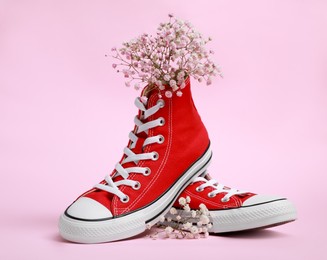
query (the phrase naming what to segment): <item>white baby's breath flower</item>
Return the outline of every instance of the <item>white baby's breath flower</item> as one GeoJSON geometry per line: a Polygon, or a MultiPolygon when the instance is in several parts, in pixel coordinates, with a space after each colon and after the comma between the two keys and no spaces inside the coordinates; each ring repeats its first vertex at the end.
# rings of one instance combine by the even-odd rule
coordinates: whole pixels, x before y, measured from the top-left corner
{"type": "Polygon", "coordinates": [[[181,206],[185,206],[187,202],[187,201],[184,197],[180,197],[178,201],[181,206]]]}
{"type": "Polygon", "coordinates": [[[160,217],[159,221],[162,222],[166,221],[165,220],[165,217],[164,216],[160,216],[160,217]]]}
{"type": "Polygon", "coordinates": [[[203,225],[202,221],[198,221],[197,224],[198,228],[199,227],[203,225]]]}
{"type": "Polygon", "coordinates": [[[176,208],[172,207],[170,210],[170,212],[172,215],[176,215],[177,213],[177,212],[176,208]]]}
{"type": "Polygon", "coordinates": [[[166,234],[171,234],[173,232],[173,228],[169,226],[165,228],[165,230],[166,234]]]}
{"type": "Polygon", "coordinates": [[[186,202],[189,203],[191,202],[191,200],[190,196],[186,196],[186,202]]]}
{"type": "Polygon", "coordinates": [[[200,216],[200,222],[201,220],[202,224],[207,225],[210,221],[208,217],[209,216],[203,215],[200,216]]]}
{"type": "Polygon", "coordinates": [[[210,229],[214,226],[210,223],[207,225],[208,229],[210,229]]]}
{"type": "Polygon", "coordinates": [[[192,218],[195,218],[197,214],[195,210],[192,210],[191,213],[192,218]]]}
{"type": "Polygon", "coordinates": [[[191,228],[192,227],[192,223],[188,222],[187,222],[183,224],[183,228],[187,230],[191,228]]]}
{"type": "Polygon", "coordinates": [[[181,216],[179,215],[177,215],[176,218],[177,221],[180,221],[181,220],[181,216]]]}
{"type": "Polygon", "coordinates": [[[189,205],[187,203],[183,208],[185,212],[190,212],[191,210],[189,205]]]}
{"type": "Polygon", "coordinates": [[[170,76],[171,75],[167,74],[165,75],[164,76],[164,80],[168,82],[170,80],[170,76]]]}
{"type": "Polygon", "coordinates": [[[165,95],[167,98],[171,98],[172,96],[172,92],[171,91],[167,91],[166,90],[165,95]]]}
{"type": "Polygon", "coordinates": [[[193,234],[197,234],[198,232],[198,228],[196,226],[192,226],[190,229],[190,232],[193,234]]]}
{"type": "Polygon", "coordinates": [[[172,80],[169,81],[169,84],[172,88],[177,86],[177,82],[176,81],[172,79],[172,80]]]}

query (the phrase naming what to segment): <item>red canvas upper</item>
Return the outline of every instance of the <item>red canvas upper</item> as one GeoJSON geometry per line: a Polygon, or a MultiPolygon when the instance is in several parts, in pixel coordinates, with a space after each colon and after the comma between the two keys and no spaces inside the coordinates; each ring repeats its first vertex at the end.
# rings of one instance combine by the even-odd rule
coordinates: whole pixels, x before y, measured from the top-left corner
{"type": "MultiPolygon", "coordinates": [[[[195,107],[192,99],[189,78],[186,82],[186,86],[183,90],[183,96],[179,97],[174,94],[170,99],[165,96],[163,91],[159,91],[166,105],[156,113],[143,122],[154,120],[161,117],[165,118],[165,125],[150,129],[147,136],[144,132],[138,134],[138,139],[136,147],[131,150],[135,153],[156,151],[159,155],[159,159],[155,161],[149,160],[140,161],[136,164],[133,162],[122,164],[123,167],[150,167],[151,173],[148,177],[141,174],[130,173],[128,179],[139,181],[141,185],[140,190],[135,190],[131,187],[123,185],[119,187],[122,192],[130,197],[129,202],[124,203],[116,196],[103,190],[93,189],[81,195],[91,198],[99,202],[108,208],[114,216],[131,212],[147,205],[155,200],[171,187],[178,178],[198,159],[204,154],[209,145],[209,140],[207,132],[195,107]],[[159,135],[160,134],[164,136],[164,142],[161,144],[151,144],[146,146],[142,152],[142,146],[144,141],[147,137],[159,135]]],[[[142,92],[148,96],[147,108],[154,106],[158,100],[159,89],[155,89],[147,93],[149,89],[146,89],[142,92]]],[[[114,177],[114,181],[121,177],[114,177]]],[[[112,176],[116,173],[113,170],[112,176]]],[[[141,114],[139,111],[139,118],[141,114]]]]}
{"type": "MultiPolygon", "coordinates": [[[[185,197],[189,196],[191,200],[189,204],[191,209],[199,209],[199,204],[205,204],[209,210],[214,210],[229,209],[241,207],[244,201],[257,194],[247,192],[249,193],[240,194],[232,196],[229,201],[223,203],[222,199],[226,193],[219,193],[212,197],[208,197],[209,193],[215,190],[215,188],[210,186],[205,188],[201,191],[196,190],[200,185],[206,183],[198,180],[197,182],[191,183],[181,194],[179,198],[182,197],[187,198],[185,197]]],[[[177,199],[173,207],[179,208],[180,206],[177,199]]]]}

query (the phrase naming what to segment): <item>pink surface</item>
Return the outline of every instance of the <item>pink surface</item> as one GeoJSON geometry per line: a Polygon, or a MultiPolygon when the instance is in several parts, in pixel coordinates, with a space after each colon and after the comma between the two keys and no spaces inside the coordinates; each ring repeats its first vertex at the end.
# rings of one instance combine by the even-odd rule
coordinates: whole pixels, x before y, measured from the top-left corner
{"type": "Polygon", "coordinates": [[[0,259],[165,259],[169,257],[220,259],[325,259],[323,246],[327,229],[325,197],[327,165],[326,161],[327,147],[327,2],[322,0],[284,1],[178,1],[168,0],[159,2],[149,1],[10,1],[1,0],[0,5],[0,168],[1,177],[0,259]],[[269,230],[226,236],[212,236],[208,239],[179,241],[173,240],[152,240],[141,236],[136,239],[101,245],[80,245],[63,242],[58,236],[57,221],[60,214],[77,196],[100,180],[120,158],[136,113],[133,103],[137,91],[124,87],[123,78],[111,69],[112,60],[104,57],[110,48],[143,32],[153,32],[159,22],[165,20],[169,11],[181,18],[189,20],[204,34],[215,39],[211,46],[216,52],[216,59],[222,66],[225,76],[224,80],[215,80],[212,87],[193,83],[195,101],[209,132],[214,150],[214,158],[210,173],[226,184],[260,193],[279,194],[289,197],[298,207],[299,221],[269,230]]]}

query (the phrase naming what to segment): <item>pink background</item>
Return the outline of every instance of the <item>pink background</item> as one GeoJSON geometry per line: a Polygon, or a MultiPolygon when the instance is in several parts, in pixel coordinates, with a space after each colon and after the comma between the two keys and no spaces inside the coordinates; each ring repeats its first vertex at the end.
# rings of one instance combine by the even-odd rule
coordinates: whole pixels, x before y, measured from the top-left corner
{"type": "Polygon", "coordinates": [[[82,1],[0,0],[0,170],[1,176],[0,259],[166,259],[170,258],[205,259],[290,259],[324,259],[325,251],[323,247],[327,230],[326,219],[327,125],[327,2],[322,0],[238,1],[149,1],[145,0],[131,1],[82,1]],[[211,173],[223,183],[260,193],[285,195],[296,203],[299,213],[298,221],[274,229],[223,236],[212,236],[208,239],[179,241],[173,240],[154,241],[141,236],[135,239],[100,245],[80,245],[63,242],[58,235],[57,224],[59,215],[77,196],[100,180],[120,158],[137,111],[133,104],[137,92],[124,86],[122,76],[115,73],[111,67],[112,59],[103,57],[111,48],[143,32],[153,32],[160,21],[165,21],[168,12],[192,22],[198,30],[214,39],[211,47],[216,53],[216,61],[222,66],[225,78],[215,80],[211,87],[192,83],[195,101],[210,134],[214,153],[211,173]]]}

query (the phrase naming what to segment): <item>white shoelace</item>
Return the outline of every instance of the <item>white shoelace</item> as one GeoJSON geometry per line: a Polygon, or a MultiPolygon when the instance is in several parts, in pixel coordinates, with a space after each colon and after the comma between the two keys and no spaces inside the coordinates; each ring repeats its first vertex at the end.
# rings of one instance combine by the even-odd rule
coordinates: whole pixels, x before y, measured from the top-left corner
{"type": "MultiPolygon", "coordinates": [[[[165,122],[164,118],[160,118],[144,123],[137,116],[134,118],[134,122],[137,127],[135,134],[133,131],[129,133],[129,138],[131,141],[130,147],[124,147],[124,153],[126,156],[122,162],[116,164],[115,168],[116,172],[113,176],[107,175],[105,176],[105,180],[106,184],[99,183],[94,186],[95,188],[106,191],[115,195],[119,197],[121,201],[125,203],[129,201],[129,197],[121,191],[119,190],[119,186],[124,185],[129,186],[136,190],[139,189],[141,184],[137,181],[131,180],[128,179],[130,173],[135,173],[142,174],[146,176],[150,174],[151,170],[146,167],[134,167],[124,168],[122,165],[129,162],[134,162],[137,166],[138,161],[145,160],[157,160],[159,156],[157,152],[143,153],[135,154],[131,149],[135,148],[138,138],[137,134],[144,132],[147,134],[149,129],[154,128],[158,126],[163,126],[165,122]],[[112,177],[122,176],[123,179],[118,181],[113,182],[112,177]]],[[[143,112],[142,119],[146,119],[157,112],[161,108],[165,105],[163,100],[158,100],[157,104],[150,108],[146,109],[145,105],[138,96],[135,101],[136,107],[143,112]]],[[[161,135],[156,135],[158,136],[147,137],[143,143],[142,148],[150,144],[157,143],[162,144],[165,138],[161,135]]]]}
{"type": "Polygon", "coordinates": [[[196,191],[201,192],[207,187],[212,187],[215,189],[214,190],[208,193],[208,197],[215,197],[217,194],[222,193],[226,193],[224,197],[220,200],[223,202],[228,202],[232,196],[237,195],[245,194],[249,192],[245,191],[241,191],[236,189],[228,188],[224,185],[219,183],[218,182],[217,180],[213,179],[208,180],[202,177],[197,177],[193,182],[193,183],[200,182],[205,182],[197,187],[196,190],[196,191]]]}

